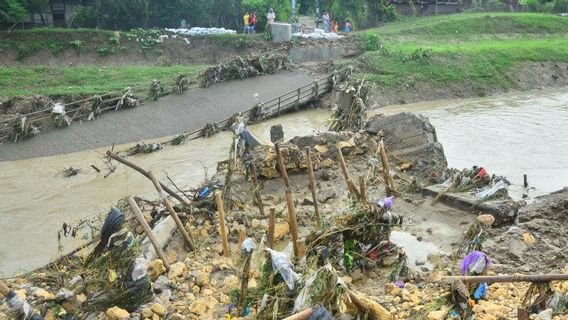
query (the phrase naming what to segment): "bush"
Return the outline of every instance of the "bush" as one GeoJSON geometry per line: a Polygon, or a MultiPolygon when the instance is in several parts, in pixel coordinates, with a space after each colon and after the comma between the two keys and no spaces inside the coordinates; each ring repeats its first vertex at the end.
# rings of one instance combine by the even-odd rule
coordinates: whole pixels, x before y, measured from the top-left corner
{"type": "Polygon", "coordinates": [[[72,40],[74,41],[70,41],[69,43],[76,53],[78,55],[79,55],[83,52],[84,46],[84,42],[80,40],[72,40]]]}
{"type": "Polygon", "coordinates": [[[17,60],[24,60],[29,57],[42,50],[42,47],[40,42],[29,42],[21,44],[18,47],[18,53],[17,60]]]}
{"type": "Polygon", "coordinates": [[[48,44],[48,46],[54,56],[58,56],[59,55],[63,52],[64,46],[59,42],[53,42],[48,44]]]}
{"type": "Polygon", "coordinates": [[[95,10],[93,8],[81,7],[74,11],[70,23],[71,27],[94,28],[97,26],[97,19],[95,10]]]}
{"type": "Polygon", "coordinates": [[[364,36],[364,42],[363,47],[365,51],[376,51],[380,49],[380,43],[379,38],[377,33],[373,32],[367,32],[364,36]]]}
{"type": "Polygon", "coordinates": [[[99,47],[98,49],[97,47],[97,52],[101,58],[102,57],[108,56],[115,53],[115,49],[111,47],[112,48],[106,47],[99,47]]]}
{"type": "Polygon", "coordinates": [[[568,11],[568,0],[556,0],[554,4],[553,11],[553,12],[558,13],[567,13],[568,11]]]}

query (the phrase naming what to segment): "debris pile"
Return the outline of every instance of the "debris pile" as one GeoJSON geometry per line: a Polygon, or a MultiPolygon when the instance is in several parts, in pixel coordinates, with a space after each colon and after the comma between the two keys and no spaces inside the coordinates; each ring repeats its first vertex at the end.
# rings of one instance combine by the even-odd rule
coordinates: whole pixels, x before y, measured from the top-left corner
{"type": "Polygon", "coordinates": [[[371,87],[362,80],[350,80],[340,83],[338,90],[338,102],[333,115],[330,130],[335,131],[345,131],[343,130],[356,131],[362,129],[365,124],[367,119],[366,115],[368,100],[368,94],[371,87]]]}
{"type": "Polygon", "coordinates": [[[281,54],[269,54],[265,55],[245,58],[240,57],[236,57],[230,60],[220,64],[206,68],[200,75],[198,80],[201,86],[208,87],[214,84],[233,79],[243,79],[256,76],[263,74],[272,74],[287,68],[289,64],[289,60],[288,56],[281,54]]]}
{"type": "Polygon", "coordinates": [[[298,32],[293,34],[293,36],[305,39],[324,40],[334,40],[339,39],[345,37],[333,32],[327,32],[327,33],[322,29],[314,29],[314,32],[308,33],[298,32]]]}
{"type": "Polygon", "coordinates": [[[165,30],[172,33],[190,36],[202,36],[206,35],[227,34],[236,34],[236,31],[234,30],[222,28],[209,28],[197,27],[193,27],[189,29],[170,29],[166,28],[165,30]]]}

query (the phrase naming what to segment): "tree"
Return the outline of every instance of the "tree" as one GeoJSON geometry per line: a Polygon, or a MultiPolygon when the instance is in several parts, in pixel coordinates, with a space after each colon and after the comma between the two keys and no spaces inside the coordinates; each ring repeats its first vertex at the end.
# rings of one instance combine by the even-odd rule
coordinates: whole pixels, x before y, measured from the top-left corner
{"type": "Polygon", "coordinates": [[[150,6],[151,0],[142,0],[142,4],[144,5],[144,16],[145,14],[144,21],[144,28],[148,28],[149,16],[150,16],[149,12],[149,8],[150,6]]]}
{"type": "Polygon", "coordinates": [[[28,16],[28,12],[19,0],[0,0],[0,22],[10,22],[17,23],[22,21],[28,16]]]}
{"type": "Polygon", "coordinates": [[[27,2],[31,13],[33,14],[38,13],[44,26],[47,26],[47,22],[43,14],[43,9],[48,5],[50,1],[48,0],[28,0],[27,2]]]}

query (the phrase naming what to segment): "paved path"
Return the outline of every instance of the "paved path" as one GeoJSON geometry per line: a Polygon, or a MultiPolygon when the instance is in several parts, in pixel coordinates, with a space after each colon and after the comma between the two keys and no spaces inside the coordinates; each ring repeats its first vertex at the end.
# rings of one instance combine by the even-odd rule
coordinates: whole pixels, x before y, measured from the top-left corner
{"type": "Polygon", "coordinates": [[[251,108],[253,104],[253,95],[258,92],[261,101],[266,101],[311,82],[317,77],[302,71],[295,71],[263,76],[237,81],[231,81],[216,85],[206,89],[193,89],[182,95],[172,95],[162,98],[156,103],[150,102],[135,109],[106,114],[96,121],[79,123],[73,123],[69,128],[52,130],[17,144],[11,143],[0,145],[0,161],[14,160],[76,152],[95,147],[109,146],[114,143],[119,144],[140,141],[147,139],[163,137],[196,130],[211,122],[223,120],[237,112],[244,111],[251,108]]]}

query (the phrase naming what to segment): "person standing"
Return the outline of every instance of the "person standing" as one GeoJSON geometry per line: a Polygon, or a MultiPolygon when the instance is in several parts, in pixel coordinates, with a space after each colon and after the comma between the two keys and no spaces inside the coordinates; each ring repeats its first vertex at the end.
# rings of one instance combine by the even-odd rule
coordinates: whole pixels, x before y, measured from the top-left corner
{"type": "Polygon", "coordinates": [[[245,34],[248,33],[249,29],[250,19],[249,13],[247,11],[243,17],[244,32],[245,34]]]}
{"type": "Polygon", "coordinates": [[[322,16],[324,32],[329,32],[330,24],[330,16],[328,11],[325,11],[324,15],[322,16]]]}
{"type": "Polygon", "coordinates": [[[270,8],[267,15],[268,24],[273,24],[275,21],[276,16],[274,11],[273,8],[270,8]]]}
{"type": "Polygon", "coordinates": [[[345,27],[345,32],[348,33],[351,31],[351,25],[350,20],[346,20],[345,27]]]}
{"type": "Polygon", "coordinates": [[[253,12],[251,16],[250,17],[250,22],[249,31],[251,34],[255,34],[256,32],[255,28],[257,23],[257,19],[256,12],[253,12]]]}

